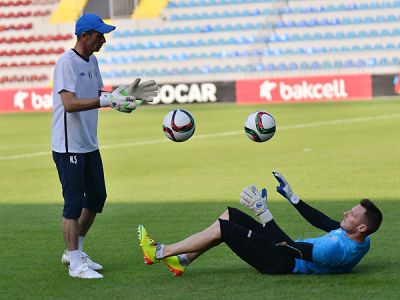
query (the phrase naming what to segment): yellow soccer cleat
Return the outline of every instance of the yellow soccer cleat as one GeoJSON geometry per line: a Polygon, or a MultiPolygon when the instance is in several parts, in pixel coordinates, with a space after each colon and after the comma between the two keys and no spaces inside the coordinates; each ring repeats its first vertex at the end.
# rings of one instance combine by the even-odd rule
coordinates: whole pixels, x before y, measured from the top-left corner
{"type": "Polygon", "coordinates": [[[154,264],[157,260],[156,259],[156,244],[154,240],[149,237],[146,230],[143,225],[140,224],[138,227],[138,238],[140,242],[140,245],[142,249],[144,257],[144,260],[145,264],[150,265],[154,264]]]}
{"type": "Polygon", "coordinates": [[[169,269],[174,275],[175,276],[181,276],[184,272],[186,268],[186,266],[183,266],[180,261],[178,256],[171,256],[163,259],[162,259],[163,261],[169,269]]]}

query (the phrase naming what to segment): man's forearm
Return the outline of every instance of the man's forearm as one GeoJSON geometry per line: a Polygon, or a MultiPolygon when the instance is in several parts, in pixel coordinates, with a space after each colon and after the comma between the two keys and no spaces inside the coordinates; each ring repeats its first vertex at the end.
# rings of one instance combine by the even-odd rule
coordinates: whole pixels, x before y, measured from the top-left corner
{"type": "Polygon", "coordinates": [[[75,99],[71,101],[66,102],[63,102],[64,107],[65,111],[69,112],[70,113],[74,112],[83,111],[99,108],[100,108],[100,102],[98,98],[94,98],[92,99],[75,99]]]}
{"type": "Polygon", "coordinates": [[[336,229],[340,227],[340,223],[330,218],[318,210],[305,203],[305,202],[301,200],[296,204],[294,204],[294,206],[297,210],[309,223],[318,228],[328,232],[332,230],[336,229]]]}

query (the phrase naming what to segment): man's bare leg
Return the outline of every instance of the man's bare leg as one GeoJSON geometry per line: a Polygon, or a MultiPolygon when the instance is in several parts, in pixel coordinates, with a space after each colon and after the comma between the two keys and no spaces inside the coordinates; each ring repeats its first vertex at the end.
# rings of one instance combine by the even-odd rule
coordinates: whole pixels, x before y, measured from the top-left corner
{"type": "Polygon", "coordinates": [[[73,251],[78,249],[78,242],[79,228],[79,224],[77,219],[70,219],[62,217],[62,225],[64,240],[68,251],[73,251]]]}
{"type": "MultiPolygon", "coordinates": [[[[218,220],[210,226],[204,230],[189,237],[177,243],[169,245],[164,245],[163,257],[166,257],[181,254],[186,254],[191,262],[209,249],[218,245],[221,243],[221,237],[220,224],[218,220]]],[[[229,214],[227,209],[219,218],[225,220],[229,220],[229,214]]]]}
{"type": "Polygon", "coordinates": [[[86,236],[86,235],[93,223],[96,216],[96,212],[91,211],[86,208],[83,208],[81,215],[79,219],[79,236],[86,236]]]}

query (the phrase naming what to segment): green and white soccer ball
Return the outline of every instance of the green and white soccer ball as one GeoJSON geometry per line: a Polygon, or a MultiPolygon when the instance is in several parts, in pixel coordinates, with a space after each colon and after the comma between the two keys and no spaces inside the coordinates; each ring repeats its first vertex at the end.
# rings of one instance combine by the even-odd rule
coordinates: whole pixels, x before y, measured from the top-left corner
{"type": "Polygon", "coordinates": [[[183,109],[176,109],[167,113],[163,120],[163,130],[166,136],[171,140],[175,142],[182,142],[187,140],[193,136],[195,129],[195,122],[193,116],[187,111],[183,109]]]}
{"type": "Polygon", "coordinates": [[[249,139],[256,142],[264,142],[270,140],[274,135],[276,131],[276,124],[275,120],[272,115],[264,111],[257,111],[250,114],[244,122],[244,126],[245,132],[249,139]]]}

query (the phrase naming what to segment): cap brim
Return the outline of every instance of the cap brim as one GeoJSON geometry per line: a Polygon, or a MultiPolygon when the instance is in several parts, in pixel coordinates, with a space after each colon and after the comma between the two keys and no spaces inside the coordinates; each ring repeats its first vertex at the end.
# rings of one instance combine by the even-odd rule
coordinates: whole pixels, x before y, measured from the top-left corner
{"type": "Polygon", "coordinates": [[[96,31],[103,34],[108,33],[116,29],[116,27],[111,25],[105,24],[105,23],[100,26],[94,29],[96,31]]]}

